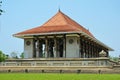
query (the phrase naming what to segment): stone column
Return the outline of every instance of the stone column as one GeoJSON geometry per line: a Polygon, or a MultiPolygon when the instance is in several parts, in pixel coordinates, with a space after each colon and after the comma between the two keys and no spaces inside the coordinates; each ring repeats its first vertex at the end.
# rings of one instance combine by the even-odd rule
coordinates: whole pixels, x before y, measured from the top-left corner
{"type": "Polygon", "coordinates": [[[92,59],[92,43],[90,43],[90,53],[92,59]]]}
{"type": "Polygon", "coordinates": [[[48,40],[46,36],[45,41],[45,58],[49,57],[48,56],[48,40]]]}
{"type": "Polygon", "coordinates": [[[97,48],[97,44],[96,47],[96,57],[98,57],[97,48]]]}
{"type": "Polygon", "coordinates": [[[81,36],[79,34],[79,58],[81,58],[81,36]]]}
{"type": "Polygon", "coordinates": [[[89,42],[87,41],[86,45],[87,43],[87,58],[89,58],[89,42]]]}
{"type": "Polygon", "coordinates": [[[97,51],[97,47],[96,45],[95,54],[96,52],[96,57],[98,57],[97,51]]]}
{"type": "Polygon", "coordinates": [[[42,40],[39,40],[39,57],[41,57],[42,59],[43,55],[43,49],[42,44],[43,46],[42,42],[43,44],[42,40]]]}
{"type": "Polygon", "coordinates": [[[37,39],[36,46],[36,58],[39,58],[39,52],[40,54],[39,50],[40,52],[39,47],[39,39],[37,39]]]}
{"type": "Polygon", "coordinates": [[[84,56],[85,54],[84,58],[86,58],[87,53],[86,49],[87,45],[86,44],[86,39],[84,42],[85,49],[84,56]]]}
{"type": "Polygon", "coordinates": [[[99,46],[97,44],[97,57],[99,57],[99,46]]]}
{"type": "Polygon", "coordinates": [[[92,54],[91,52],[92,56],[92,59],[94,57],[93,53],[94,55],[94,46],[92,42],[92,54]]]}
{"type": "Polygon", "coordinates": [[[36,56],[36,50],[35,39],[33,39],[33,58],[37,57],[36,56]]]}
{"type": "Polygon", "coordinates": [[[88,58],[90,58],[90,44],[88,40],[88,58]]]}
{"type": "Polygon", "coordinates": [[[66,55],[66,35],[63,35],[63,56],[65,59],[66,55]]]}
{"type": "Polygon", "coordinates": [[[109,57],[108,49],[107,51],[106,49],[107,57],[109,57]]]}
{"type": "Polygon", "coordinates": [[[84,40],[82,36],[81,41],[81,49],[82,47],[81,52],[81,58],[84,58],[85,48],[84,40]]]}
{"type": "Polygon", "coordinates": [[[96,57],[96,51],[95,42],[94,45],[94,57],[96,57]]]}
{"type": "Polygon", "coordinates": [[[58,57],[57,50],[57,43],[56,36],[54,36],[54,45],[53,52],[54,50],[53,54],[54,52],[54,57],[58,57]]]}

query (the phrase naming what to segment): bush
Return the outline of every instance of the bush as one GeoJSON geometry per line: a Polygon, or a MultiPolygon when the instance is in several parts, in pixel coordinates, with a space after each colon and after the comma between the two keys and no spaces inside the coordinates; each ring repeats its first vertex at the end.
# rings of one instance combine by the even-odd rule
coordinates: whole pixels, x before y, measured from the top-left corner
{"type": "Polygon", "coordinates": [[[1,51],[0,52],[0,62],[4,61],[6,59],[6,55],[1,51]]]}

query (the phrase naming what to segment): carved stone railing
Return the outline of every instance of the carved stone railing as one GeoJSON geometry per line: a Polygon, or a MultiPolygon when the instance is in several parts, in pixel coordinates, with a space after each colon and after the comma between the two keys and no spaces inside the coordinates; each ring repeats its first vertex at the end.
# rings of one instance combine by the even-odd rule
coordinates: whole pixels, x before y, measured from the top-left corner
{"type": "Polygon", "coordinates": [[[40,67],[44,66],[48,67],[46,66],[52,66],[57,67],[57,66],[61,67],[59,66],[63,67],[62,66],[72,67],[76,66],[80,67],[89,66],[87,67],[92,66],[111,66],[111,62],[110,64],[109,59],[110,58],[104,57],[100,58],[48,58],[34,59],[9,59],[4,62],[0,62],[0,66],[40,66],[38,67],[42,66],[40,67]]]}

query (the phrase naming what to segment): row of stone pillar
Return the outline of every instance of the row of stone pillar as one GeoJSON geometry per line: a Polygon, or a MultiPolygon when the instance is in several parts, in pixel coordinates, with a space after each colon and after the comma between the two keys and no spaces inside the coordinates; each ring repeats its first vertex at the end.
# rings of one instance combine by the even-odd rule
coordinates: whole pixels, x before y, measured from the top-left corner
{"type": "MultiPolygon", "coordinates": [[[[33,56],[34,58],[45,57],[47,58],[50,57],[66,57],[66,35],[63,35],[63,37],[59,37],[55,36],[51,38],[48,38],[47,36],[44,38],[34,38],[34,47],[33,45],[34,49],[33,56]],[[43,44],[45,45],[44,48],[44,50],[42,50],[43,48],[43,44]],[[63,50],[61,51],[60,52],[60,47],[63,47],[61,49],[63,50]],[[62,42],[62,45],[60,46],[60,42],[62,42]],[[61,41],[58,40],[60,39],[61,41]],[[50,43],[53,42],[52,44],[50,43]],[[43,55],[44,52],[44,56],[43,55]],[[51,50],[53,51],[50,51],[51,50]]],[[[83,58],[90,58],[99,57],[99,52],[101,52],[103,50],[107,52],[107,57],[108,55],[108,51],[104,48],[96,43],[90,40],[89,40],[83,36],[80,36],[79,40],[81,41],[79,41],[80,51],[79,49],[80,56],[78,57],[83,58]]]]}
{"type": "MultiPolygon", "coordinates": [[[[88,39],[82,36],[80,36],[80,54],[81,56],[80,56],[81,58],[95,58],[95,57],[99,57],[99,52],[103,50],[106,51],[107,53],[108,54],[108,51],[105,49],[103,47],[92,41],[87,39],[88,39]]],[[[108,56],[108,55],[107,56],[108,56]]]]}
{"type": "Polygon", "coordinates": [[[44,38],[34,38],[34,42],[33,45],[34,45],[33,48],[34,46],[33,58],[46,57],[46,58],[51,57],[66,57],[66,37],[64,34],[63,37],[59,37],[61,38],[55,36],[52,38],[48,38],[47,36],[44,38]],[[43,43],[45,45],[44,48],[44,50],[42,50],[43,48],[43,43]],[[43,57],[43,53],[44,51],[44,55],[43,57]],[[61,44],[59,43],[64,42],[61,44]],[[53,43],[50,42],[54,41],[53,42],[53,43]],[[60,42],[59,40],[60,39],[60,42]],[[64,51],[61,51],[62,50],[64,51]]]}

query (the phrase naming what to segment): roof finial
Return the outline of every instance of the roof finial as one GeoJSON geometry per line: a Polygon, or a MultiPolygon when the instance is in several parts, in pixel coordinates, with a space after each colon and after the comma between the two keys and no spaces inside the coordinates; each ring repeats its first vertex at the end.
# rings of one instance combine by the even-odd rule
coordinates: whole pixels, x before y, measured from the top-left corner
{"type": "Polygon", "coordinates": [[[60,4],[59,6],[58,9],[59,7],[58,11],[61,12],[60,8],[60,4]]]}
{"type": "Polygon", "coordinates": [[[60,9],[59,7],[59,11],[60,13],[60,9]]]}

